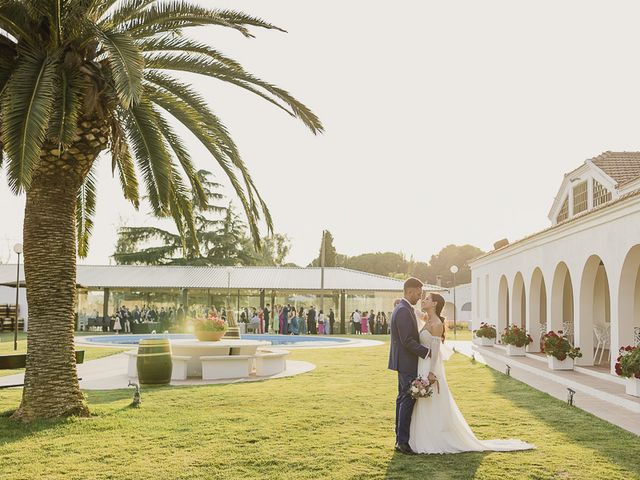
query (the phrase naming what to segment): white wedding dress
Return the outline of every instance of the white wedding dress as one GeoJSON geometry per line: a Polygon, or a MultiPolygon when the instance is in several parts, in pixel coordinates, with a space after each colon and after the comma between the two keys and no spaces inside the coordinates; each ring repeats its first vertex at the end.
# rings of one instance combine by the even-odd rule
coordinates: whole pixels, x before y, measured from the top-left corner
{"type": "Polygon", "coordinates": [[[442,344],[441,338],[433,336],[425,329],[420,332],[420,342],[431,349],[431,356],[426,359],[420,358],[418,362],[418,374],[426,379],[430,370],[435,374],[439,382],[440,394],[434,384],[434,392],[431,397],[418,399],[415,404],[411,419],[409,444],[416,453],[431,454],[439,454],[475,451],[512,451],[534,449],[533,445],[515,439],[501,440],[478,440],[473,433],[458,408],[447,385],[443,361],[448,360],[453,353],[448,347],[442,344]]]}

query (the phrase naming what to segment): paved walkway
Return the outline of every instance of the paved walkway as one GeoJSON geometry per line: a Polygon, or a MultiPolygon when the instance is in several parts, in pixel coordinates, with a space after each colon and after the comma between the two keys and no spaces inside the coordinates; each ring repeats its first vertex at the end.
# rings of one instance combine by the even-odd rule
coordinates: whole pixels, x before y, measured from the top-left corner
{"type": "Polygon", "coordinates": [[[508,364],[511,368],[511,377],[562,400],[567,402],[569,388],[575,391],[574,405],[596,416],[640,436],[640,399],[626,394],[624,384],[616,377],[598,372],[591,372],[583,367],[576,371],[553,371],[548,368],[546,358],[530,354],[524,357],[508,357],[504,346],[481,347],[468,342],[448,342],[460,352],[468,356],[474,355],[476,360],[504,373],[508,364]]]}
{"type": "MultiPolygon", "coordinates": [[[[130,379],[127,375],[128,356],[123,353],[94,360],[78,365],[78,375],[81,379],[80,388],[87,390],[110,390],[127,388],[130,379]]],[[[171,386],[194,385],[223,384],[261,381],[298,375],[315,369],[315,365],[308,362],[287,360],[285,372],[268,377],[252,377],[228,380],[213,380],[189,379],[182,381],[172,381],[171,386]]],[[[18,374],[9,376],[0,377],[0,386],[6,385],[23,384],[24,374],[18,374]]]]}

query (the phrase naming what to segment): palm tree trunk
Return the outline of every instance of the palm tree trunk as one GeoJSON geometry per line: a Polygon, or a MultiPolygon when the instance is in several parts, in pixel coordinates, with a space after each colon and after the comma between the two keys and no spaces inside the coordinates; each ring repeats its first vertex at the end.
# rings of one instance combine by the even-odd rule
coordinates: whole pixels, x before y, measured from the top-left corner
{"type": "Polygon", "coordinates": [[[76,297],[76,209],[77,193],[94,159],[107,143],[106,126],[84,121],[78,133],[78,141],[62,154],[52,145],[45,146],[42,156],[27,193],[23,234],[25,270],[29,311],[29,328],[27,340],[27,359],[23,395],[20,407],[12,416],[23,421],[30,421],[41,418],[53,418],[75,415],[88,417],[89,411],[79,387],[75,357],[74,337],[76,297]]]}

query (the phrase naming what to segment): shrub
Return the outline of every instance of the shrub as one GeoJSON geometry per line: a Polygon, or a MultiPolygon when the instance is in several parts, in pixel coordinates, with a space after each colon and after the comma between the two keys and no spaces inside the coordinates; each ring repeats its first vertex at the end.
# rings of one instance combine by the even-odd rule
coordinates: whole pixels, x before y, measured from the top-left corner
{"type": "Polygon", "coordinates": [[[627,378],[632,378],[634,377],[640,379],[640,347],[625,346],[620,348],[615,368],[617,375],[627,378]]]}
{"type": "Polygon", "coordinates": [[[565,336],[564,336],[562,331],[555,332],[551,331],[543,336],[543,350],[546,355],[552,356],[561,361],[565,360],[568,357],[573,359],[582,357],[582,354],[579,348],[573,347],[565,336]]]}
{"type": "Polygon", "coordinates": [[[476,337],[483,337],[493,339],[495,339],[497,335],[496,329],[494,325],[490,325],[484,322],[482,322],[479,329],[473,331],[476,337]]]}
{"type": "Polygon", "coordinates": [[[516,325],[509,325],[504,331],[501,340],[503,344],[513,345],[517,347],[523,347],[533,342],[532,338],[525,330],[521,328],[516,325]]]}
{"type": "Polygon", "coordinates": [[[209,317],[202,319],[196,319],[194,322],[194,329],[197,331],[206,331],[215,332],[226,331],[227,327],[224,320],[220,318],[215,315],[209,315],[209,317]]]}

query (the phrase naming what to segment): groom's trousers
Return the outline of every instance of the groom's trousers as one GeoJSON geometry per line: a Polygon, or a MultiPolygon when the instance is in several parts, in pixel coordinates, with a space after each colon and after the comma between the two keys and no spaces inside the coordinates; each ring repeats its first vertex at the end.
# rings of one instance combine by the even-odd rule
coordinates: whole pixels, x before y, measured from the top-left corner
{"type": "Polygon", "coordinates": [[[410,394],[410,387],[411,383],[416,377],[415,375],[406,373],[398,372],[398,394],[396,402],[396,444],[405,444],[409,442],[410,432],[410,424],[415,401],[410,394]]]}

